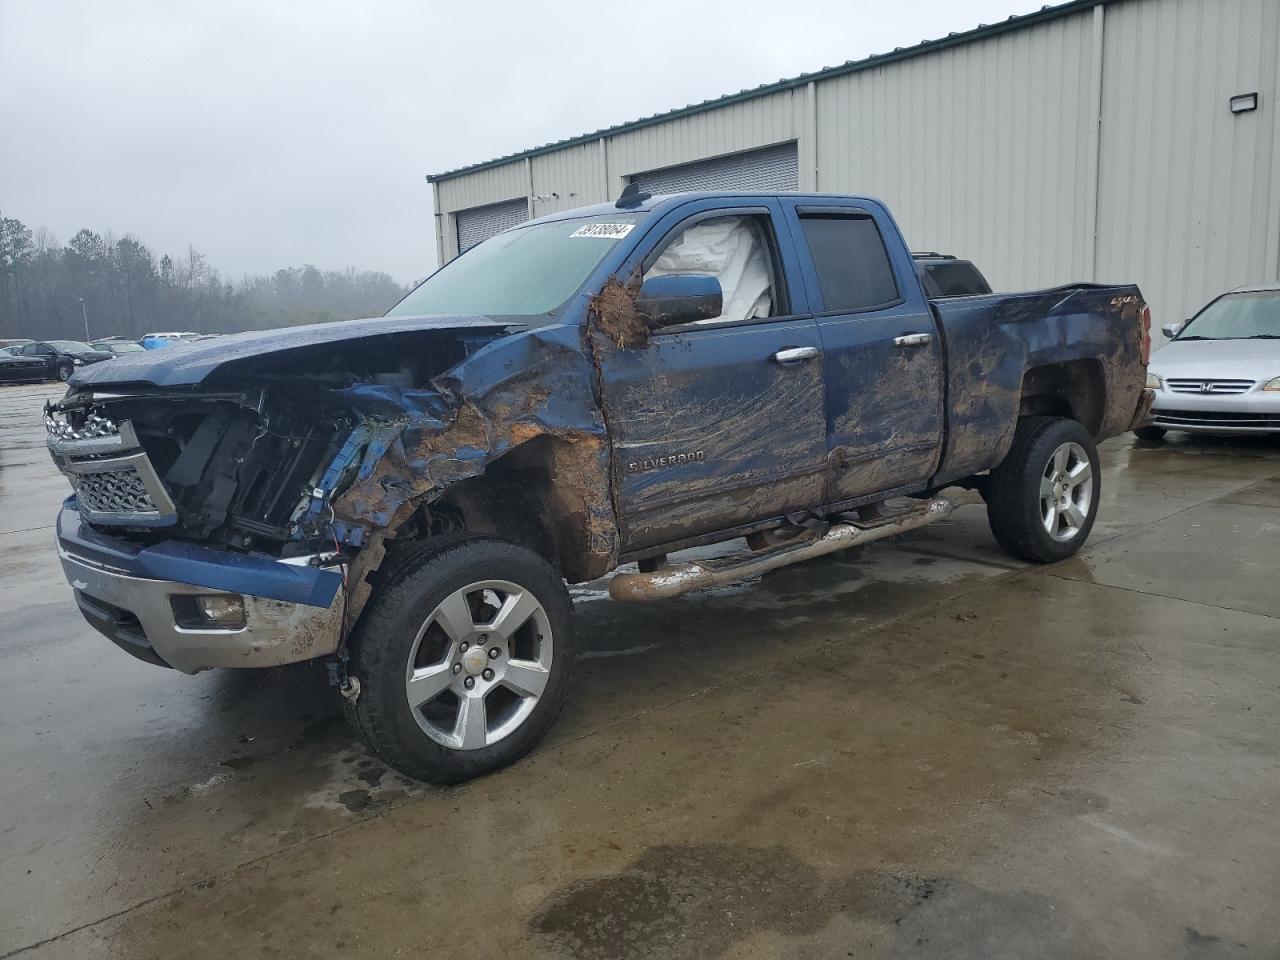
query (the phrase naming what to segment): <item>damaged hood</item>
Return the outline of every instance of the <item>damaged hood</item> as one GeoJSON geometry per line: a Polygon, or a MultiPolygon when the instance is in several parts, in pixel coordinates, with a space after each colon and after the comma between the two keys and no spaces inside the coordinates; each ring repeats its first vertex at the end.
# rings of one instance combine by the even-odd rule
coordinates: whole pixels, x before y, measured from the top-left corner
{"type": "Polygon", "coordinates": [[[232,334],[211,339],[177,344],[166,349],[118,355],[110,362],[86,367],[76,373],[69,382],[76,387],[145,383],[160,386],[189,386],[199,384],[225,365],[299,349],[348,341],[417,332],[455,332],[491,336],[527,329],[523,323],[483,317],[454,317],[428,316],[361,319],[232,334]]]}

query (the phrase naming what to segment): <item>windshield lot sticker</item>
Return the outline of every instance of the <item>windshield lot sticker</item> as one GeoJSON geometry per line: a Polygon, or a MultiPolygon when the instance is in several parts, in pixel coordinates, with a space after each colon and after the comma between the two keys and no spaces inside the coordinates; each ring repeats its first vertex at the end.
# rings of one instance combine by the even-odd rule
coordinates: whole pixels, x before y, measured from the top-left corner
{"type": "Polygon", "coordinates": [[[635,225],[630,223],[595,223],[582,226],[570,234],[570,238],[584,237],[616,240],[626,237],[635,225]]]}

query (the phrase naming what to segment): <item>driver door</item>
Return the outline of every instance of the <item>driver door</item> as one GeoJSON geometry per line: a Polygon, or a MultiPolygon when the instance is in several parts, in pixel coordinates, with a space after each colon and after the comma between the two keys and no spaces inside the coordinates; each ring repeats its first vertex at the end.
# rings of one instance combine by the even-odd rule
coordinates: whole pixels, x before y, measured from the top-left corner
{"type": "Polygon", "coordinates": [[[622,350],[609,343],[601,347],[603,404],[610,431],[624,555],[676,544],[821,504],[826,456],[822,351],[816,323],[808,314],[798,266],[776,202],[752,199],[751,205],[726,209],[722,201],[695,201],[670,213],[652,232],[653,241],[637,250],[622,273],[640,265],[646,275],[681,272],[719,275],[727,313],[716,319],[657,329],[643,347],[622,350]]]}

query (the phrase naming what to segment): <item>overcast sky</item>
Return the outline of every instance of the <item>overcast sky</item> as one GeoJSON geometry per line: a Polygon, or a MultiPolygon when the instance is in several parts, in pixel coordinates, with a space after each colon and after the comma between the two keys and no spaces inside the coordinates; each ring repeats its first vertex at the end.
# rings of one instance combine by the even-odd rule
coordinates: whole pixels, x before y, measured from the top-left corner
{"type": "Polygon", "coordinates": [[[497,2],[211,0],[207,2],[116,0],[0,0],[0,213],[50,228],[63,243],[81,226],[139,235],[156,254],[184,252],[189,242],[228,278],[290,265],[385,270],[403,282],[425,275],[435,264],[431,192],[423,176],[752,86],[1038,9],[1042,0],[736,0],[714,3],[667,0],[623,4],[588,0],[497,2]]]}

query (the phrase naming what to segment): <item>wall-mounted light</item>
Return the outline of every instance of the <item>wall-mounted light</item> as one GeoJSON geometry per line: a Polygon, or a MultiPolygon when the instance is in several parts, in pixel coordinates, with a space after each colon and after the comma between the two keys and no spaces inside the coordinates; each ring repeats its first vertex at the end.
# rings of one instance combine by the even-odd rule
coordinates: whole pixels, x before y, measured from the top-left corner
{"type": "Polygon", "coordinates": [[[1244,113],[1256,110],[1258,107],[1258,93],[1253,93],[1232,96],[1229,101],[1230,110],[1234,114],[1244,113]]]}

